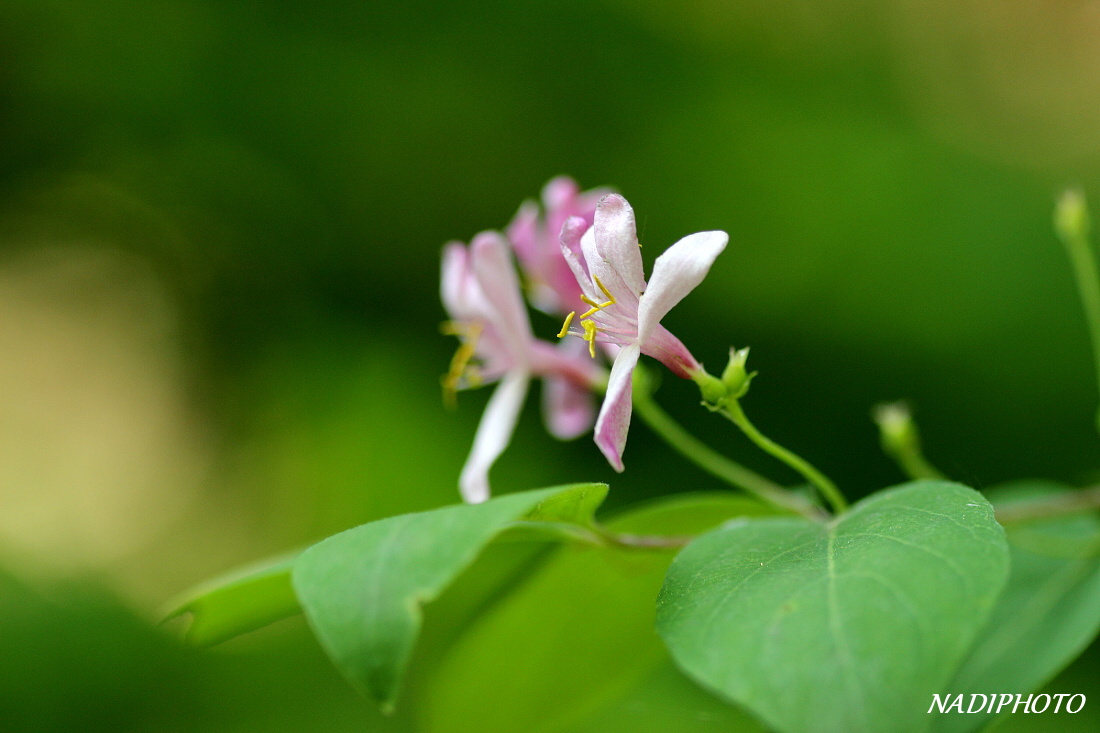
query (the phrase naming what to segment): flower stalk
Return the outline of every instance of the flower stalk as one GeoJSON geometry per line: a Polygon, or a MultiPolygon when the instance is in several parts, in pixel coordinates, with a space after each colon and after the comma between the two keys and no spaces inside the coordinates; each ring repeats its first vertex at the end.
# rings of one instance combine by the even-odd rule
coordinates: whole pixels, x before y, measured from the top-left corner
{"type": "Polygon", "coordinates": [[[715,410],[734,424],[757,446],[774,457],[785,463],[799,473],[813,485],[829,503],[837,515],[847,510],[848,503],[834,482],[806,460],[767,437],[750,421],[737,400],[726,400],[725,405],[715,410]]]}
{"type": "Polygon", "coordinates": [[[633,391],[633,404],[638,415],[657,435],[682,456],[713,476],[756,497],[766,503],[782,510],[799,514],[815,521],[826,518],[824,512],[810,500],[786,489],[780,485],[718,453],[687,431],[661,408],[653,398],[647,380],[643,378],[636,381],[633,391]]]}
{"type": "MultiPolygon", "coordinates": [[[[1069,189],[1061,196],[1056,207],[1054,218],[1054,228],[1065,246],[1073,269],[1081,302],[1089,329],[1097,378],[1100,386],[1100,270],[1095,252],[1089,240],[1090,221],[1084,194],[1077,189],[1069,189]]],[[[1097,414],[1097,427],[1100,431],[1100,410],[1097,414]]]]}

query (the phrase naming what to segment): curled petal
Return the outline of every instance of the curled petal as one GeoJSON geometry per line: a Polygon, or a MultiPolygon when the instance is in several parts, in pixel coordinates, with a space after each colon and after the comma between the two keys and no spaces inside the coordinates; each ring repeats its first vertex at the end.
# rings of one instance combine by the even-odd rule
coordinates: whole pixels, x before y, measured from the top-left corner
{"type": "Polygon", "coordinates": [[[600,256],[612,266],[636,298],[646,289],[642,260],[637,236],[634,212],[625,198],[618,194],[608,194],[601,199],[596,208],[594,223],[595,237],[595,247],[600,256]]]}
{"type": "Polygon", "coordinates": [[[488,474],[490,468],[510,441],[520,411],[527,393],[530,377],[525,371],[516,371],[507,373],[490,398],[476,434],[472,450],[460,475],[459,485],[462,496],[467,503],[476,504],[488,500],[490,493],[488,474]]]}
{"type": "Polygon", "coordinates": [[[569,217],[562,228],[560,238],[561,253],[566,263],[584,294],[591,299],[600,297],[599,293],[593,288],[591,279],[588,275],[584,265],[579,260],[576,253],[581,250],[581,243],[586,233],[590,228],[581,217],[569,217]]]}
{"type": "Polygon", "coordinates": [[[510,256],[507,243],[502,236],[494,232],[485,232],[476,236],[471,244],[471,259],[477,282],[492,308],[492,315],[502,338],[506,340],[517,362],[525,360],[526,348],[532,338],[531,330],[517,275],[510,256]]]}
{"type": "Polygon", "coordinates": [[[621,349],[615,360],[608,383],[606,395],[595,426],[595,442],[615,470],[621,473],[624,469],[622,454],[625,447],[632,410],[632,376],[639,357],[639,348],[637,344],[632,344],[621,349]]]}
{"type": "Polygon", "coordinates": [[[675,305],[703,280],[715,259],[724,249],[728,241],[728,235],[721,231],[695,233],[683,238],[657,258],[648,288],[640,302],[638,316],[638,340],[645,341],[654,328],[669,311],[675,305]]]}
{"type": "Polygon", "coordinates": [[[596,243],[596,226],[594,225],[586,230],[580,240],[580,247],[587,268],[588,280],[587,289],[593,291],[585,295],[598,300],[606,296],[594,284],[596,278],[604,285],[617,302],[636,310],[638,299],[636,291],[630,287],[621,275],[616,264],[608,260],[598,249],[596,243]]]}

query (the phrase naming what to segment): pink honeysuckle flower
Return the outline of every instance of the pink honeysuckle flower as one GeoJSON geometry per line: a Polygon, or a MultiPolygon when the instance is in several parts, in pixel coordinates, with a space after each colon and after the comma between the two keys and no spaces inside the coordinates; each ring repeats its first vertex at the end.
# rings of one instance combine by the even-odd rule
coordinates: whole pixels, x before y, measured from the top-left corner
{"type": "MultiPolygon", "coordinates": [[[[574,180],[566,176],[559,176],[548,182],[543,189],[541,196],[544,215],[540,215],[540,206],[533,200],[524,202],[505,231],[514,248],[529,284],[529,293],[534,306],[547,313],[565,315],[578,300],[582,292],[576,279],[561,256],[559,235],[565,222],[571,218],[578,217],[591,227],[597,203],[609,190],[599,189],[583,192],[574,180]]],[[[574,254],[581,255],[578,248],[574,254]]]]}
{"type": "Polygon", "coordinates": [[[633,371],[642,352],[657,359],[680,377],[699,380],[707,373],[680,340],[659,323],[671,308],[702,282],[715,259],[728,243],[728,235],[723,231],[697,232],[681,239],[656,259],[649,284],[645,280],[633,210],[622,196],[610,193],[599,201],[591,228],[581,219],[568,219],[562,230],[561,252],[582,290],[581,300],[590,308],[579,316],[579,325],[569,328],[576,314],[570,312],[558,337],[573,334],[587,341],[591,356],[595,356],[596,342],[615,345],[618,349],[595,428],[595,441],[614,469],[623,471],[622,459],[632,410],[631,394],[633,371]],[[575,255],[578,245],[584,259],[575,255]]]}
{"type": "Polygon", "coordinates": [[[469,247],[455,241],[447,245],[442,254],[441,297],[451,319],[445,330],[459,337],[462,342],[443,381],[445,396],[452,398],[457,390],[500,381],[489,401],[475,437],[473,448],[460,476],[459,485],[465,502],[478,503],[489,499],[488,471],[510,440],[532,377],[544,378],[544,414],[549,432],[562,439],[574,438],[589,429],[594,412],[590,388],[606,380],[606,372],[573,345],[553,344],[534,338],[507,243],[499,233],[487,232],[477,235],[469,247]]]}

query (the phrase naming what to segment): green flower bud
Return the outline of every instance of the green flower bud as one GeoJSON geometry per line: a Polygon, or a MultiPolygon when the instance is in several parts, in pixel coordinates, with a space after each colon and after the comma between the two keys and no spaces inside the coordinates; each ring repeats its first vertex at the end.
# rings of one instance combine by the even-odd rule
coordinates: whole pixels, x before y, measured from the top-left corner
{"type": "Polygon", "coordinates": [[[725,402],[728,396],[726,388],[723,381],[704,371],[694,374],[693,379],[699,387],[705,403],[714,407],[721,407],[725,402]]]}
{"type": "Polygon", "coordinates": [[[884,450],[891,455],[908,452],[918,448],[919,440],[909,407],[903,402],[878,404],[873,411],[873,418],[879,428],[881,440],[884,450]]]}
{"type": "Polygon", "coordinates": [[[747,373],[745,366],[748,358],[749,347],[738,350],[731,348],[729,361],[722,375],[722,382],[729,396],[734,399],[738,399],[746,394],[749,388],[751,380],[756,373],[747,373]]]}
{"type": "Polygon", "coordinates": [[[1057,232],[1064,240],[1082,239],[1088,235],[1090,222],[1087,206],[1083,192],[1077,189],[1070,189],[1065,191],[1059,199],[1055,210],[1054,225],[1057,232]]]}

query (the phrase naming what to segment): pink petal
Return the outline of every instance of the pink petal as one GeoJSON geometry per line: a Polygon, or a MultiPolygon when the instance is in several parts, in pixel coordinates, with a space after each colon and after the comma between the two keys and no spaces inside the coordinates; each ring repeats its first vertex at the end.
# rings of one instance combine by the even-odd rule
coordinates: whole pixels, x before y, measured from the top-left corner
{"type": "Polygon", "coordinates": [[[655,263],[649,285],[640,302],[638,316],[638,328],[639,340],[644,342],[655,327],[668,312],[703,280],[717,256],[722,252],[728,241],[728,235],[721,231],[695,233],[683,238],[658,257],[655,263]]]}
{"type": "Polygon", "coordinates": [[[608,194],[601,199],[597,206],[594,219],[595,243],[596,250],[604,260],[611,264],[625,284],[638,297],[646,288],[641,255],[636,230],[634,212],[625,198],[618,194],[608,194]]]}
{"type": "Polygon", "coordinates": [[[560,440],[573,440],[589,430],[592,426],[595,415],[594,401],[590,391],[565,378],[554,376],[543,379],[543,414],[547,431],[560,440]]]}
{"type": "Polygon", "coordinates": [[[615,361],[609,378],[607,391],[595,427],[595,442],[615,470],[621,473],[624,469],[622,454],[625,447],[632,409],[632,375],[639,357],[639,348],[637,344],[632,344],[621,349],[615,361]]]}
{"type": "Polygon", "coordinates": [[[553,360],[553,368],[543,373],[543,415],[548,432],[562,440],[572,440],[592,428],[595,416],[595,411],[591,385],[606,377],[606,373],[589,358],[587,345],[582,339],[568,338],[559,342],[557,346],[537,353],[545,353],[543,360],[548,364],[553,360]]]}
{"type": "Polygon", "coordinates": [[[579,187],[575,180],[568,176],[559,176],[550,180],[544,187],[542,191],[542,200],[547,212],[569,205],[579,192],[579,187]]]}
{"type": "Polygon", "coordinates": [[[460,475],[459,485],[464,501],[474,504],[486,501],[490,495],[488,475],[491,466],[503,451],[510,440],[529,385],[529,375],[522,370],[507,373],[490,398],[476,433],[472,450],[460,475]]]}
{"type": "Polygon", "coordinates": [[[471,261],[477,281],[492,310],[491,317],[494,325],[511,350],[518,361],[525,361],[528,345],[533,338],[517,275],[506,242],[501,235],[495,232],[485,232],[476,236],[471,244],[471,261]]]}
{"type": "Polygon", "coordinates": [[[536,202],[528,200],[523,203],[506,229],[506,236],[514,247],[518,257],[527,267],[534,267],[539,255],[538,228],[539,208],[536,202]]]}
{"type": "Polygon", "coordinates": [[[641,352],[660,361],[675,374],[681,378],[690,379],[702,369],[701,365],[679,339],[672,334],[662,324],[658,324],[651,329],[645,341],[641,343],[641,352]]]}

